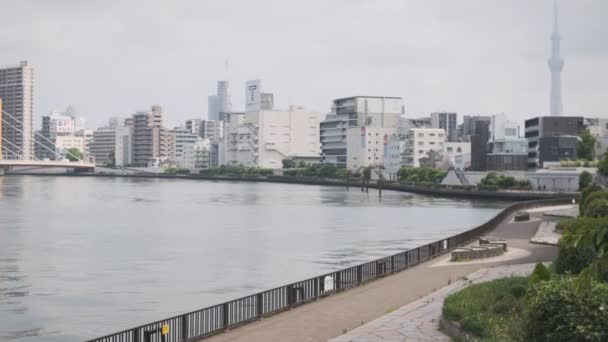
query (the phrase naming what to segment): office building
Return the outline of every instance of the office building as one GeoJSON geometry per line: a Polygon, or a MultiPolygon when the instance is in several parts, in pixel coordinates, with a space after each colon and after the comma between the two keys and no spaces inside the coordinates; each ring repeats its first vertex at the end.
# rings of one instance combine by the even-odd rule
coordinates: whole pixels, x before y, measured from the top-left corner
{"type": "Polygon", "coordinates": [[[584,128],[584,117],[551,116],[531,118],[525,121],[525,137],[528,143],[528,168],[533,169],[542,168],[545,161],[556,162],[565,159],[573,160],[577,158],[576,149],[579,134],[584,128]]]}
{"type": "Polygon", "coordinates": [[[486,166],[488,171],[526,171],[528,168],[528,144],[526,139],[514,138],[516,139],[507,139],[493,140],[488,143],[488,149],[486,166]]]}
{"type": "Polygon", "coordinates": [[[34,158],[33,104],[33,98],[34,76],[32,66],[26,61],[22,61],[20,64],[0,67],[0,99],[2,99],[2,128],[1,137],[6,140],[2,145],[2,156],[10,155],[14,158],[14,153],[18,154],[26,159],[34,158]]]}
{"type": "Polygon", "coordinates": [[[483,116],[477,115],[473,116],[469,115],[465,115],[463,118],[463,123],[461,126],[460,135],[462,139],[466,141],[470,141],[470,136],[476,134],[477,130],[477,122],[487,122],[489,125],[491,122],[491,116],[483,116]]]}
{"type": "Polygon", "coordinates": [[[333,100],[332,106],[332,110],[320,124],[320,138],[322,153],[321,158],[321,162],[326,163],[330,163],[340,168],[346,168],[348,155],[347,136],[347,130],[351,128],[390,128],[395,129],[398,127],[400,118],[404,112],[403,99],[396,97],[355,96],[333,100]]]}
{"type": "Polygon", "coordinates": [[[436,112],[431,114],[431,128],[444,129],[448,141],[458,141],[457,113],[441,112],[436,112]]]}
{"type": "Polygon", "coordinates": [[[101,166],[114,164],[114,156],[116,145],[116,127],[111,126],[107,126],[98,128],[93,133],[93,137],[90,148],[91,155],[94,159],[95,164],[101,166]]]}
{"type": "Polygon", "coordinates": [[[471,170],[476,171],[487,171],[487,161],[488,143],[490,139],[490,122],[481,120],[478,120],[475,125],[475,134],[470,136],[471,152],[471,170]]]}

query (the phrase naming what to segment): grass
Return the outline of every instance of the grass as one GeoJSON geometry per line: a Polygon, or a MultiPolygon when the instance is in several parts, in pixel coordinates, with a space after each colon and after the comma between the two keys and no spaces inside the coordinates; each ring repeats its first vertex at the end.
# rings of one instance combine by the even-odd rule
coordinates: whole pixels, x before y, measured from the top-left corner
{"type": "Polygon", "coordinates": [[[443,315],[446,319],[460,323],[462,328],[476,336],[479,341],[523,341],[525,294],[527,288],[528,278],[524,277],[510,277],[489,282],[470,286],[446,298],[443,308],[443,315]]]}

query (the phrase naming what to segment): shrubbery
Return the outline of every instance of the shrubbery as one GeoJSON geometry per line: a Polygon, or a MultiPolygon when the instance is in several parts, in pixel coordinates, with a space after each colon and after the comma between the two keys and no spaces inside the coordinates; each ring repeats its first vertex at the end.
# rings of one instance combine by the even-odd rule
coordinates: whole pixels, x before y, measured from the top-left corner
{"type": "MultiPolygon", "coordinates": [[[[587,231],[600,230],[608,229],[608,220],[604,218],[580,217],[574,219],[562,220],[557,226],[563,231],[563,237],[558,244],[558,255],[555,261],[555,270],[557,274],[570,274],[577,275],[596,258],[597,253],[593,248],[582,246],[574,246],[575,242],[581,234],[587,231]]],[[[608,279],[608,272],[606,272],[606,279],[608,279]]]]}
{"type": "Polygon", "coordinates": [[[524,325],[525,297],[528,278],[510,277],[474,285],[468,287],[447,297],[444,302],[443,311],[444,318],[460,323],[462,328],[474,335],[480,341],[521,341],[523,337],[524,325]]]}
{"type": "Polygon", "coordinates": [[[531,186],[529,180],[518,180],[511,176],[499,175],[494,172],[490,172],[481,180],[479,184],[479,188],[484,190],[499,189],[509,189],[526,190],[530,190],[531,186]]]}
{"type": "Polygon", "coordinates": [[[441,182],[445,176],[447,172],[443,170],[426,167],[403,167],[398,171],[397,175],[400,182],[417,183],[434,183],[436,184],[441,182]]]}
{"type": "Polygon", "coordinates": [[[253,167],[248,167],[239,165],[235,166],[229,165],[222,165],[221,167],[202,170],[200,172],[201,175],[213,175],[236,176],[269,176],[273,174],[273,170],[269,169],[253,167]]]}
{"type": "Polygon", "coordinates": [[[587,216],[587,212],[589,209],[592,203],[593,202],[599,199],[601,199],[608,200],[608,192],[602,191],[598,191],[588,194],[585,198],[581,198],[581,202],[585,202],[580,205],[580,209],[583,209],[580,212],[581,215],[587,216]]]}
{"type": "Polygon", "coordinates": [[[587,199],[591,194],[602,190],[602,188],[595,184],[593,184],[583,190],[582,191],[580,196],[579,205],[579,212],[582,214],[584,212],[585,204],[587,200],[587,199]]]}
{"type": "Polygon", "coordinates": [[[528,289],[525,331],[526,331],[526,340],[533,341],[553,341],[557,342],[564,341],[608,341],[608,285],[594,282],[588,291],[577,291],[575,277],[558,277],[554,279],[538,283],[533,287],[528,289]]]}

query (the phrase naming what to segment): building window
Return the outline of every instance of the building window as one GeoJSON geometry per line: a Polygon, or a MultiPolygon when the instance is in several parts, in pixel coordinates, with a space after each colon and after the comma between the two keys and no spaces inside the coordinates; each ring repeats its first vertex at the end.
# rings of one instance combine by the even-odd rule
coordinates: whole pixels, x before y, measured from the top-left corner
{"type": "Polygon", "coordinates": [[[457,152],[462,152],[462,148],[461,147],[457,147],[457,152]]]}
{"type": "Polygon", "coordinates": [[[418,137],[424,137],[424,133],[418,133],[418,137]]]}

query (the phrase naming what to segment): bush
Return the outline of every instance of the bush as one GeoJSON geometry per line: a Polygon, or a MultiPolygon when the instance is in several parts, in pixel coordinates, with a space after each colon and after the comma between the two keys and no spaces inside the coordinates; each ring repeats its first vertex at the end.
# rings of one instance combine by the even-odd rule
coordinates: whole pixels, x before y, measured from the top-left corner
{"type": "Polygon", "coordinates": [[[442,170],[428,167],[402,167],[397,174],[398,177],[401,182],[416,183],[424,182],[433,183],[437,184],[441,182],[445,176],[446,172],[442,170]]]}
{"type": "Polygon", "coordinates": [[[575,277],[558,277],[551,280],[539,283],[528,290],[528,294],[525,330],[527,341],[553,341],[558,342],[565,341],[608,341],[608,285],[593,282],[589,291],[577,291],[575,277]]]}
{"type": "MultiPolygon", "coordinates": [[[[593,230],[608,230],[608,218],[579,217],[575,219],[562,220],[558,225],[564,232],[563,237],[558,244],[558,254],[554,263],[556,274],[570,274],[577,275],[597,257],[597,253],[594,248],[579,246],[575,247],[574,244],[582,233],[593,230]]],[[[600,270],[603,279],[608,280],[608,270],[600,270]]]]}
{"type": "Polygon", "coordinates": [[[584,216],[597,218],[604,217],[608,216],[608,200],[603,198],[598,198],[588,203],[586,210],[585,208],[584,216]]]}
{"type": "Polygon", "coordinates": [[[443,318],[460,323],[463,329],[472,334],[483,341],[520,341],[523,337],[524,324],[523,320],[525,301],[524,294],[526,290],[527,278],[515,277],[510,277],[479,284],[472,285],[447,297],[444,302],[443,311],[443,318]]]}
{"type": "Polygon", "coordinates": [[[579,212],[582,214],[584,210],[585,203],[587,198],[593,193],[602,191],[602,189],[599,185],[593,184],[581,191],[581,193],[579,203],[579,212]]]}
{"type": "Polygon", "coordinates": [[[604,191],[597,191],[589,194],[586,198],[582,198],[580,202],[585,202],[579,207],[583,210],[579,213],[582,215],[586,215],[586,213],[590,204],[597,199],[604,199],[608,200],[608,192],[604,191]]]}
{"type": "Polygon", "coordinates": [[[527,289],[524,285],[516,284],[511,286],[510,291],[514,298],[519,298],[523,297],[526,293],[527,289]]]}
{"type": "Polygon", "coordinates": [[[531,287],[541,282],[550,280],[551,276],[550,272],[548,270],[545,266],[544,264],[539,262],[536,265],[533,272],[530,277],[528,281],[528,287],[531,287]]]}
{"type": "Polygon", "coordinates": [[[531,185],[529,180],[518,180],[511,176],[499,175],[495,172],[490,172],[483,178],[482,178],[478,186],[478,190],[495,191],[501,189],[524,190],[531,190],[531,185]]]}
{"type": "Polygon", "coordinates": [[[579,190],[582,190],[586,188],[590,185],[593,180],[593,176],[587,171],[583,171],[579,176],[579,190]]]}

